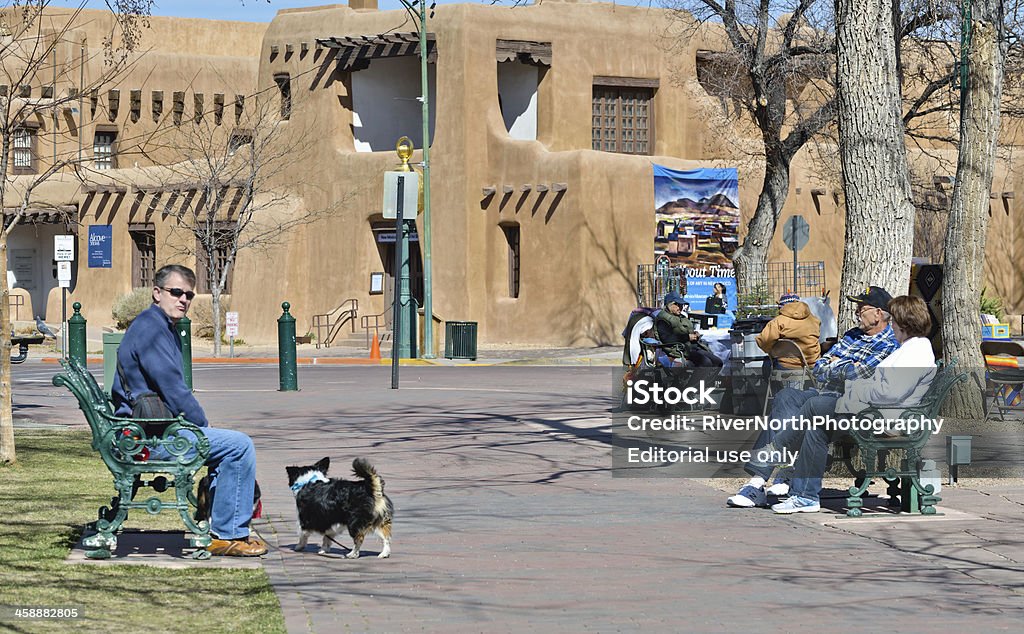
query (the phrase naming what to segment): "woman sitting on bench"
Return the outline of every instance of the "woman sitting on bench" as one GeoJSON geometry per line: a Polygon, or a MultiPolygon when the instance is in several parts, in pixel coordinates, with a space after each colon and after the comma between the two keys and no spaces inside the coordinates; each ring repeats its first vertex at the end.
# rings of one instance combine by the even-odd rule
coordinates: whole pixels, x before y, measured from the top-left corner
{"type": "Polygon", "coordinates": [[[870,405],[891,404],[894,408],[914,406],[920,403],[936,373],[935,360],[932,344],[927,335],[931,328],[931,320],[927,306],[922,299],[910,296],[897,296],[890,301],[888,309],[893,319],[890,323],[899,346],[897,350],[881,361],[870,379],[850,382],[844,394],[836,403],[836,411],[854,413],[862,411],[870,405]]]}

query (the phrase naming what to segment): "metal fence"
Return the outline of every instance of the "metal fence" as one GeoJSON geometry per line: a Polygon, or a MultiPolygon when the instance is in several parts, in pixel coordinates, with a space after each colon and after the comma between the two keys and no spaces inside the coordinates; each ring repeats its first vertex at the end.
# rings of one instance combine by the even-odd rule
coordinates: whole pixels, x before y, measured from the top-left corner
{"type": "Polygon", "coordinates": [[[667,267],[663,265],[642,265],[637,265],[637,282],[636,289],[638,306],[655,307],[660,306],[664,295],[670,291],[676,291],[682,295],[686,294],[686,279],[683,267],[667,267]]]}
{"type": "MultiPolygon", "coordinates": [[[[743,278],[738,280],[737,293],[741,302],[774,305],[782,294],[794,292],[802,297],[822,296],[826,290],[825,263],[821,261],[797,262],[795,279],[792,262],[770,262],[763,268],[748,269],[743,278]]],[[[674,290],[682,295],[686,295],[687,283],[684,267],[672,267],[656,265],[637,265],[636,295],[638,306],[659,307],[666,292],[674,290]]]]}
{"type": "Polygon", "coordinates": [[[768,262],[765,268],[748,269],[742,279],[738,280],[740,295],[760,294],[773,301],[786,292],[796,293],[802,297],[822,296],[826,289],[825,265],[824,261],[808,261],[806,262],[797,262],[795,278],[793,262],[768,262]]]}

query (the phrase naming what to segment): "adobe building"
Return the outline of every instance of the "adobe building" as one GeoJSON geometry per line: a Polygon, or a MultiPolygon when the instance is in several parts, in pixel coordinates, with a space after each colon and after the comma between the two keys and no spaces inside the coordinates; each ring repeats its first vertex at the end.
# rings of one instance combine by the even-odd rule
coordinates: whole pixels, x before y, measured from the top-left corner
{"type": "MultiPolygon", "coordinates": [[[[289,193],[273,213],[284,219],[322,208],[333,214],[290,230],[277,247],[240,252],[229,288],[230,309],[240,313],[240,336],[250,342],[274,341],[281,301],[289,301],[301,335],[314,317],[355,299],[360,317],[383,321],[391,297],[371,290],[371,274],[384,273],[385,288],[391,289],[394,225],[382,217],[383,172],[396,168],[395,143],[403,134],[422,146],[418,44],[414,25],[404,11],[377,11],[374,0],[352,0],[352,4],[281,10],[270,25],[152,17],[141,54],[127,72],[94,94],[75,93],[78,70],[64,74],[54,87],[56,96],[78,94],[81,106],[65,103],[31,122],[32,170],[42,171],[51,156],[83,150],[82,178],[64,172],[37,189],[31,218],[15,230],[8,245],[20,320],[44,312],[48,321],[60,321],[60,293],[53,275],[53,235],[73,232],[79,246],[70,301],[80,301],[90,325],[111,324],[110,304],[135,286],[148,284],[155,266],[174,261],[193,262],[179,249],[189,241],[177,225],[183,208],[202,204],[193,184],[165,176],[186,158],[182,141],[202,121],[225,146],[246,143],[247,123],[261,104],[271,103],[279,126],[307,135],[292,164],[272,176],[273,186],[289,193]],[[89,226],[110,225],[110,268],[87,266],[89,226]]],[[[480,342],[572,346],[617,343],[626,317],[636,303],[636,266],[652,263],[655,226],[652,163],[675,169],[738,166],[742,220],[751,217],[763,177],[755,162],[736,160],[736,145],[758,141],[751,129],[723,129],[709,113],[719,106],[697,78],[703,51],[723,46],[712,30],[671,53],[660,38],[666,20],[663,10],[547,0],[515,8],[469,4],[439,6],[429,26],[433,312],[441,320],[478,321],[480,342]]],[[[827,288],[838,293],[844,236],[841,194],[804,152],[794,162],[784,218],[799,213],[811,223],[811,241],[799,259],[825,262],[827,288]]],[[[1021,175],[999,165],[994,190],[985,283],[1016,314],[1024,303],[1019,259],[1021,175]]],[[[94,11],[56,47],[61,60],[85,59],[85,84],[103,70],[98,44],[110,27],[110,15],[94,11]]],[[[423,217],[412,245],[413,293],[422,299],[423,217]]],[[[938,205],[949,193],[943,168],[934,167],[938,205]]],[[[779,231],[769,259],[792,260],[779,231]]],[[[923,242],[918,255],[939,258],[940,239],[923,242]]],[[[3,203],[7,209],[17,205],[15,185],[3,203]]],[[[51,11],[56,22],[69,12],[51,11]]]]}

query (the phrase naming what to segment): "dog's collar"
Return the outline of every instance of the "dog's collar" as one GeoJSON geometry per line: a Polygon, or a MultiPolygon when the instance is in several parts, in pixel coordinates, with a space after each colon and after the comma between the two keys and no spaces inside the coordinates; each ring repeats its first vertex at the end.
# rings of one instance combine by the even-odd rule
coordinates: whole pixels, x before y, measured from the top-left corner
{"type": "Polygon", "coordinates": [[[301,477],[290,487],[292,491],[296,492],[308,484],[316,482],[327,482],[329,481],[324,475],[317,471],[306,473],[301,477]]]}

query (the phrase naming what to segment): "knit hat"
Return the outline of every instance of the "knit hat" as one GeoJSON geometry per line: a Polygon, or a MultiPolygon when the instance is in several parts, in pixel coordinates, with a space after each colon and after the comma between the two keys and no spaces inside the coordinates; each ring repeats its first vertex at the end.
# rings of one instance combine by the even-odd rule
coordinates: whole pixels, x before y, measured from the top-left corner
{"type": "Polygon", "coordinates": [[[778,301],[779,306],[781,307],[794,302],[800,301],[800,296],[794,293],[786,293],[781,296],[778,301]]]}

